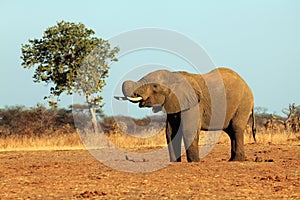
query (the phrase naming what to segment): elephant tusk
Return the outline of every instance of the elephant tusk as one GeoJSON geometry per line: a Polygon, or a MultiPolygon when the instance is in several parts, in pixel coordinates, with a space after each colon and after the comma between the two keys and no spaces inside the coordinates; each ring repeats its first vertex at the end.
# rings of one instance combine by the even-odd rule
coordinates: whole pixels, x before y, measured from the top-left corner
{"type": "Polygon", "coordinates": [[[141,97],[137,97],[133,98],[131,97],[127,97],[128,100],[135,102],[141,101],[143,98],[141,97]]]}

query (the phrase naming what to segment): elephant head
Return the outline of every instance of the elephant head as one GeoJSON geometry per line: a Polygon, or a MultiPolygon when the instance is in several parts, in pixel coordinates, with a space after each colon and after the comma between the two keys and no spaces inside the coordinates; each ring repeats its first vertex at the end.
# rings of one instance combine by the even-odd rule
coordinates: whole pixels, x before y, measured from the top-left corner
{"type": "Polygon", "coordinates": [[[167,114],[171,114],[186,110],[198,104],[201,98],[201,91],[199,86],[193,78],[189,79],[188,76],[184,76],[182,72],[172,72],[165,70],[159,70],[148,74],[137,82],[131,81],[125,81],[122,86],[123,93],[128,100],[134,103],[139,103],[139,107],[152,107],[153,112],[157,112],[163,109],[167,114]]]}

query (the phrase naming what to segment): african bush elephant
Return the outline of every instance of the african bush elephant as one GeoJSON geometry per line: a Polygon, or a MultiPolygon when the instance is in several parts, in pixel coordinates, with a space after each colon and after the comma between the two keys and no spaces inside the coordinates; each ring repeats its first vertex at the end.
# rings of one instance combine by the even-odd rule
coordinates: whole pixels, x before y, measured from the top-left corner
{"type": "Polygon", "coordinates": [[[229,135],[231,142],[231,156],[229,161],[242,161],[245,159],[244,150],[244,130],[251,115],[253,120],[252,126],[253,136],[255,140],[254,99],[253,95],[247,84],[238,74],[231,70],[226,68],[218,68],[206,74],[193,74],[185,72],[172,72],[165,70],[159,70],[148,74],[136,82],[130,80],[123,82],[122,89],[124,98],[134,103],[139,103],[139,107],[152,107],[153,113],[162,110],[167,113],[166,132],[166,137],[168,145],[169,154],[171,162],[181,162],[181,142],[183,137],[188,162],[199,162],[199,156],[198,143],[200,130],[223,130],[229,135]]]}

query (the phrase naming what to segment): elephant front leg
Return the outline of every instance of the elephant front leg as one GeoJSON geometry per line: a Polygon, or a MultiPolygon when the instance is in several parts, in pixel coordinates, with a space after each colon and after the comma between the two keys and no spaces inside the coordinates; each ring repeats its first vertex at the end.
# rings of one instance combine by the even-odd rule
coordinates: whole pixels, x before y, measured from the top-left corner
{"type": "Polygon", "coordinates": [[[168,147],[170,162],[181,162],[181,148],[182,134],[179,130],[180,122],[180,116],[176,115],[177,114],[173,114],[171,115],[167,115],[166,132],[166,136],[168,147]]]}
{"type": "Polygon", "coordinates": [[[199,139],[199,134],[201,125],[200,124],[200,117],[199,110],[198,106],[195,106],[195,107],[188,110],[189,111],[182,112],[182,126],[183,138],[186,151],[187,161],[190,162],[198,162],[200,161],[199,154],[199,149],[198,145],[199,139]]]}
{"type": "Polygon", "coordinates": [[[197,131],[193,133],[188,132],[184,132],[184,142],[186,151],[187,161],[190,162],[198,162],[200,161],[199,154],[199,149],[198,144],[199,138],[199,134],[197,131]]]}

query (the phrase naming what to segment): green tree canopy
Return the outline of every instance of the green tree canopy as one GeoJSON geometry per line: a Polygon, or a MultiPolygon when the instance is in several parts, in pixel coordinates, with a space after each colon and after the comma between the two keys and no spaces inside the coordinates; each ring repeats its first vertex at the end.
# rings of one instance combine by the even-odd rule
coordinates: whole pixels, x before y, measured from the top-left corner
{"type": "MultiPolygon", "coordinates": [[[[117,61],[115,56],[119,49],[118,47],[111,48],[107,40],[105,40],[92,36],[96,33],[92,30],[87,28],[81,23],[76,23],[61,21],[54,26],[46,29],[42,38],[40,39],[30,39],[28,43],[22,45],[22,66],[25,68],[31,68],[35,67],[35,71],[33,77],[35,82],[39,82],[52,83],[53,86],[50,89],[50,95],[44,98],[56,97],[58,98],[62,93],[71,94],[74,92],[79,92],[89,98],[89,103],[97,104],[103,99],[97,93],[102,91],[102,89],[105,84],[105,78],[108,77],[109,61],[117,61]]],[[[56,102],[49,101],[49,103],[56,104],[56,102]]]]}

